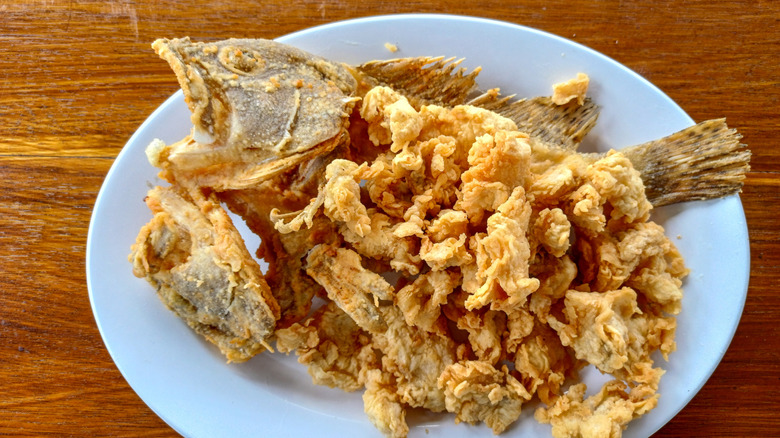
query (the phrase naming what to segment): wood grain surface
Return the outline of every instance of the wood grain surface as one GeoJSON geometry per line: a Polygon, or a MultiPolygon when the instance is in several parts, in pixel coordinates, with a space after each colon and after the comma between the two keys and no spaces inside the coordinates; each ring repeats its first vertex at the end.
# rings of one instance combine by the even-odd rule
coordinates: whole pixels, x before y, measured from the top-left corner
{"type": "Polygon", "coordinates": [[[753,152],[752,166],[742,196],[749,229],[752,273],[743,318],[727,354],[705,387],[657,436],[712,436],[747,437],[780,436],[777,390],[780,380],[780,219],[780,81],[780,2],[767,0],[722,1],[488,0],[472,2],[447,0],[396,2],[373,0],[323,0],[213,1],[196,4],[182,1],[79,1],[54,0],[34,2],[0,2],[0,301],[0,436],[176,436],[135,394],[117,370],[100,338],[90,307],[85,276],[85,247],[91,211],[101,183],[118,152],[141,122],[179,87],[169,69],[150,49],[150,42],[159,37],[187,36],[209,40],[231,37],[274,37],[332,21],[388,13],[433,12],[481,16],[530,26],[580,42],[625,64],[662,89],[697,121],[725,116],[730,126],[740,129],[753,152]]]}

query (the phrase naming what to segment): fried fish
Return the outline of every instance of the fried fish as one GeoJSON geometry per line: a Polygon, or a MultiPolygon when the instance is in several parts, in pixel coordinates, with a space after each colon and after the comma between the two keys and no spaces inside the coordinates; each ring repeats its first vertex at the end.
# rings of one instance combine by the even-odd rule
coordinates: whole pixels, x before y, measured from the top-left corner
{"type": "Polygon", "coordinates": [[[271,293],[258,264],[247,251],[242,238],[214,196],[206,196],[197,191],[187,193],[171,188],[157,187],[149,192],[145,201],[154,214],[153,219],[141,229],[130,256],[134,275],[147,279],[156,289],[161,300],[194,330],[216,345],[229,361],[241,362],[268,348],[280,313],[279,306],[271,293]]]}
{"type": "Polygon", "coordinates": [[[192,114],[193,132],[173,146],[155,140],[147,149],[147,157],[172,187],[152,189],[146,201],[155,216],[141,231],[130,255],[136,275],[147,278],[167,306],[236,363],[269,348],[272,340],[283,353],[296,352],[315,382],[351,391],[363,388],[367,417],[387,436],[407,435],[406,409],[419,407],[455,413],[458,422],[483,422],[499,434],[516,421],[527,401],[536,396],[547,406],[536,411],[538,421],[552,424],[554,436],[580,436],[604,430],[617,437],[630,421],[656,406],[662,371],[650,357],[657,350],[666,357],[674,350],[675,315],[681,311],[682,279],[688,272],[676,248],[649,216],[655,206],[738,194],[749,168],[750,152],[723,119],[706,121],[661,139],[600,154],[578,153],[578,145],[598,121],[599,107],[586,95],[587,76],[557,86],[556,95],[520,99],[477,87],[478,69],[468,72],[457,59],[424,57],[371,62],[354,66],[324,59],[286,45],[264,40],[230,40],[201,44],[185,39],[157,40],[152,46],[173,68],[192,114]],[[231,223],[222,202],[263,239],[257,255],[271,265],[264,277],[231,223]],[[588,363],[617,378],[586,399],[584,384],[565,386],[588,363]],[[326,302],[311,314],[315,295],[326,302]]]}

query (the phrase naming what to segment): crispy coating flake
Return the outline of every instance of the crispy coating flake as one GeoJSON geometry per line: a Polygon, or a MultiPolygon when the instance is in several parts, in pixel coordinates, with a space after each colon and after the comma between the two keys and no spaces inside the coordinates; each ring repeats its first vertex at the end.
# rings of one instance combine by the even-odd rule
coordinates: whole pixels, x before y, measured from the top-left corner
{"type": "Polygon", "coordinates": [[[564,105],[575,99],[578,105],[583,105],[589,84],[589,77],[583,73],[578,73],[576,77],[567,81],[559,83],[553,84],[553,92],[552,101],[557,105],[564,105]]]}
{"type": "Polygon", "coordinates": [[[559,208],[544,208],[538,215],[533,226],[534,236],[543,247],[553,256],[559,258],[565,255],[570,246],[571,224],[563,211],[559,208]]]}
{"type": "Polygon", "coordinates": [[[539,422],[552,424],[552,433],[555,438],[619,438],[629,421],[651,410],[657,405],[658,394],[649,395],[645,388],[637,387],[627,393],[625,383],[618,381],[611,381],[603,386],[599,393],[586,399],[584,397],[586,388],[585,384],[573,385],[565,395],[561,397],[548,409],[541,408],[536,411],[535,416],[539,422]]]}
{"type": "Polygon", "coordinates": [[[497,435],[502,432],[519,417],[523,403],[530,400],[532,396],[519,381],[510,374],[506,366],[497,369],[489,363],[478,361],[468,361],[461,363],[457,363],[447,367],[440,377],[438,382],[444,389],[447,411],[457,413],[456,422],[464,421],[473,424],[480,421],[485,422],[497,435]]]}

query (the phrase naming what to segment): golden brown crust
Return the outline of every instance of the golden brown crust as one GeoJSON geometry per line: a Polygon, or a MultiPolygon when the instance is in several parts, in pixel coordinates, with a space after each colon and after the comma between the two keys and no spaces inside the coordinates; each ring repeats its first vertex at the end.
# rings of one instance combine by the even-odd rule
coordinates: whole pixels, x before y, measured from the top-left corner
{"type": "Polygon", "coordinates": [[[135,276],[146,278],[156,289],[163,302],[197,332],[219,347],[230,361],[241,362],[264,350],[280,316],[279,307],[262,275],[259,265],[246,250],[243,240],[225,212],[213,196],[207,197],[198,192],[178,193],[175,189],[158,187],[148,192],[147,203],[156,215],[140,232],[130,255],[135,276]]]}

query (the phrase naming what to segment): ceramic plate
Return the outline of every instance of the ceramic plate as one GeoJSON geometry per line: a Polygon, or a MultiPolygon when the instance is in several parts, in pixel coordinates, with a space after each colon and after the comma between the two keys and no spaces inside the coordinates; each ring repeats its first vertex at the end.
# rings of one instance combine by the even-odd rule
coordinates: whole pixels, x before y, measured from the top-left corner
{"type": "MultiPolygon", "coordinates": [[[[265,353],[244,364],[227,364],[217,350],[196,335],[160,303],[150,285],[132,275],[127,255],[139,229],[152,217],[142,200],[151,185],[161,184],[143,151],[153,138],[176,142],[190,131],[189,114],[180,91],[159,107],[142,125],[120,153],[107,176],[94,206],[87,248],[87,274],[90,297],[96,321],[111,356],[130,385],[151,409],[181,434],[190,437],[251,436],[380,436],[364,415],[361,394],[314,386],[304,367],[292,356],[265,353]]],[[[478,81],[483,88],[500,87],[504,93],[522,96],[550,95],[551,85],[585,71],[591,78],[590,96],[603,108],[597,125],[582,147],[590,151],[620,148],[664,136],[693,124],[684,111],[658,89],[619,63],[571,41],[536,30],[502,22],[443,15],[397,15],[338,22],[282,37],[281,41],[332,59],[349,63],[396,57],[432,55],[463,57],[466,68],[483,67],[478,81]],[[391,53],[384,43],[396,44],[399,52],[391,53]]],[[[628,426],[626,437],[647,437],[662,426],[687,404],[715,369],[731,341],[744,305],[749,273],[749,250],[745,216],[738,196],[657,209],[653,214],[678,246],[692,272],[684,284],[683,310],[678,319],[677,347],[669,363],[659,362],[667,371],[660,384],[660,401],[656,409],[628,426]]],[[[455,425],[453,415],[415,413],[409,414],[410,436],[493,436],[486,426],[455,425]]],[[[550,436],[550,426],[536,424],[531,406],[505,436],[550,436]]],[[[605,378],[592,371],[585,374],[586,381],[596,384],[605,378]]],[[[252,251],[260,240],[251,237],[247,243],[252,251]]]]}

